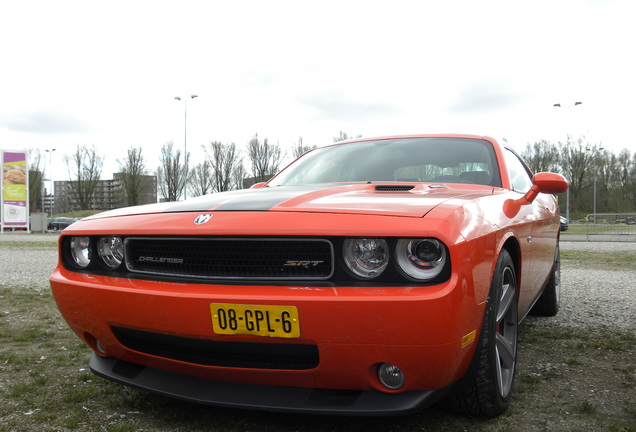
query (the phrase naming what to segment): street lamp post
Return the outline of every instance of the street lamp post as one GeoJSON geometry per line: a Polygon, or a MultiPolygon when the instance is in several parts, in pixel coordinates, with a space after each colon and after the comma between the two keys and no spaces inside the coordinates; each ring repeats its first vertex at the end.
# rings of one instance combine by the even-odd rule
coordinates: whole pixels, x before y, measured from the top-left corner
{"type": "Polygon", "coordinates": [[[52,155],[54,151],[56,151],[55,147],[54,149],[46,149],[45,152],[49,153],[50,163],[50,189],[49,195],[50,199],[49,200],[49,205],[50,213],[52,216],[53,212],[53,208],[54,190],[53,169],[52,162],[52,155]]]}
{"type": "MultiPolygon", "coordinates": [[[[570,195],[569,186],[566,192],[566,218],[569,223],[570,217],[570,195]]],[[[565,149],[567,150],[567,157],[566,162],[568,170],[569,168],[570,160],[570,156],[569,149],[565,149]]],[[[565,106],[568,108],[574,107],[582,104],[582,102],[575,102],[574,104],[570,106],[565,106]]],[[[553,106],[557,108],[561,108],[563,106],[559,103],[555,103],[553,106]]]]}
{"type": "MultiPolygon", "coordinates": [[[[185,172],[187,177],[189,169],[188,161],[187,144],[187,98],[184,98],[184,156],[185,172]]],[[[187,199],[187,179],[184,185],[184,189],[183,191],[184,195],[184,199],[187,199]]],[[[192,94],[189,98],[194,99],[198,97],[198,95],[192,94]]],[[[183,99],[179,96],[177,96],[173,99],[180,101],[183,99]]]]}

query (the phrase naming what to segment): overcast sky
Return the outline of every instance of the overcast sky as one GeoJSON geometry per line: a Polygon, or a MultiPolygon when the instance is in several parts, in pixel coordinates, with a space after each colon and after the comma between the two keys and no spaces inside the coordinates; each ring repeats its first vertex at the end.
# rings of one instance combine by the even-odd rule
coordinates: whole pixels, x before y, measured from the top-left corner
{"type": "Polygon", "coordinates": [[[242,147],[256,134],[288,150],[301,136],[305,145],[328,145],[339,132],[368,137],[395,134],[450,132],[482,134],[507,139],[518,151],[534,140],[564,141],[567,134],[582,136],[617,153],[625,148],[636,152],[633,124],[636,117],[635,2],[630,0],[448,1],[276,1],[20,1],[0,0],[0,149],[54,149],[53,168],[55,180],[69,179],[62,157],[73,152],[77,145],[95,145],[107,160],[102,178],[109,178],[130,146],[142,146],[148,169],[154,171],[159,164],[160,146],[171,140],[179,149],[184,147],[184,115],[187,99],[187,146],[195,162],[201,161],[201,145],[216,140],[242,147]]]}

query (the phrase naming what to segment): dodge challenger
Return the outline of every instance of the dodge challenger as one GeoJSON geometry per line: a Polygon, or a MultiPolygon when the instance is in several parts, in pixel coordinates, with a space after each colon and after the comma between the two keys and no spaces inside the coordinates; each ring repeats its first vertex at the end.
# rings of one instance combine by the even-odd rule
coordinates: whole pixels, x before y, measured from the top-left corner
{"type": "Polygon", "coordinates": [[[211,405],[286,412],[349,415],[393,415],[411,413],[441,401],[468,415],[497,416],[509,407],[514,385],[519,323],[531,312],[549,317],[558,313],[560,297],[559,210],[555,195],[565,192],[569,184],[560,174],[532,172],[512,149],[488,137],[468,135],[414,135],[351,140],[316,148],[302,155],[270,180],[242,190],[211,194],[183,201],[119,209],[82,219],[62,231],[59,241],[59,263],[49,279],[58,307],[69,326],[92,350],[89,366],[95,374],[122,384],[192,402],[211,405]]]}

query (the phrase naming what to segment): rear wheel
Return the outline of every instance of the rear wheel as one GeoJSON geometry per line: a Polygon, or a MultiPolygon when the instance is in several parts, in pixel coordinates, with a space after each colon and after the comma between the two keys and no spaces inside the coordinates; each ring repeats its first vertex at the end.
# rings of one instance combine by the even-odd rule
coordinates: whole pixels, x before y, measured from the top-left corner
{"type": "Polygon", "coordinates": [[[476,349],[471,367],[458,389],[450,398],[450,405],[455,409],[471,415],[490,417],[502,414],[507,408],[511,399],[515,373],[518,333],[517,280],[514,265],[510,256],[506,250],[502,250],[497,262],[491,285],[480,337],[476,349]]]}
{"type": "Polygon", "coordinates": [[[560,305],[560,291],[561,287],[560,276],[560,250],[557,242],[555,253],[555,256],[550,279],[543,292],[535,304],[532,309],[532,314],[543,316],[554,316],[558,313],[560,305]]]}

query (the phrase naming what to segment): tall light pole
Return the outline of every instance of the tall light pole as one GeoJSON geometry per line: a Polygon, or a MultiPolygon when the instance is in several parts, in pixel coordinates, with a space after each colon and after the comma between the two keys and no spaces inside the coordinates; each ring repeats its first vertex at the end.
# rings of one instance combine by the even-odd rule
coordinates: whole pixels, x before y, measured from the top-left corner
{"type": "MultiPolygon", "coordinates": [[[[570,217],[570,197],[569,186],[566,192],[566,218],[569,223],[570,217]]],[[[566,159],[567,169],[569,169],[570,161],[570,154],[569,149],[565,149],[567,150],[566,159]]],[[[569,108],[577,106],[582,104],[582,102],[576,102],[572,105],[568,106],[565,108],[569,108]]],[[[563,106],[559,103],[555,103],[553,106],[557,108],[561,108],[563,106]]]]}
{"type": "MultiPolygon", "coordinates": [[[[184,159],[186,178],[189,171],[188,164],[187,141],[187,98],[184,98],[184,155],[184,159]]],[[[187,199],[187,179],[184,183],[184,199],[187,199]]],[[[194,99],[198,97],[198,95],[192,94],[189,98],[194,99]]],[[[183,99],[179,96],[177,96],[173,99],[180,101],[183,99]]]]}
{"type": "Polygon", "coordinates": [[[49,206],[51,215],[53,214],[53,210],[54,188],[53,171],[52,160],[52,155],[55,150],[57,149],[53,148],[51,149],[45,149],[45,152],[49,153],[50,163],[50,184],[51,184],[49,196],[50,197],[49,202],[49,206]]]}

